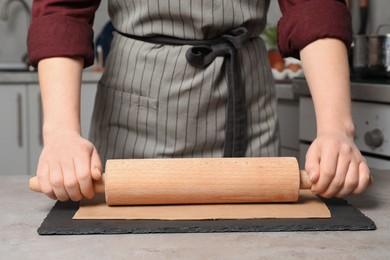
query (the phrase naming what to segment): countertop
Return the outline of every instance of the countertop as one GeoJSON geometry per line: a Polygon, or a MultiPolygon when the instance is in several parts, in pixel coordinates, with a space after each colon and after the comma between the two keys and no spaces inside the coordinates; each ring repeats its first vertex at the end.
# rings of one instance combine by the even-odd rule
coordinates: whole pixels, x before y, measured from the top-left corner
{"type": "MultiPolygon", "coordinates": [[[[367,102],[390,103],[390,79],[351,79],[350,87],[352,100],[359,101],[367,102]]],[[[300,95],[309,96],[310,92],[306,80],[303,78],[297,78],[292,81],[293,91],[296,95],[300,95]]]]}
{"type": "MultiPolygon", "coordinates": [[[[17,72],[1,71],[0,69],[0,84],[8,85],[15,84],[34,84],[38,83],[38,72],[17,72]]],[[[298,96],[294,92],[291,80],[282,80],[275,82],[276,90],[276,95],[278,99],[289,100],[298,100],[298,96]]],[[[92,71],[87,68],[83,73],[83,83],[87,83],[89,82],[93,83],[100,81],[101,73],[92,71]]]]}
{"type": "Polygon", "coordinates": [[[293,88],[292,81],[290,80],[276,80],[275,82],[276,96],[278,100],[285,100],[294,101],[298,101],[299,96],[295,93],[293,88]]]}
{"type": "MultiPolygon", "coordinates": [[[[351,96],[353,100],[372,102],[390,103],[390,79],[386,80],[378,81],[360,80],[362,81],[351,81],[351,96]]],[[[291,80],[275,80],[276,92],[277,99],[290,100],[298,100],[299,96],[304,95],[310,95],[309,89],[306,80],[303,78],[298,78],[291,80]]],[[[21,84],[38,83],[38,76],[37,72],[14,72],[0,71],[0,84],[21,84]]],[[[102,73],[94,72],[87,68],[83,73],[83,83],[91,82],[93,83],[99,81],[102,73]]]]}
{"type": "Polygon", "coordinates": [[[36,231],[55,202],[41,195],[28,190],[28,182],[29,176],[2,176],[2,187],[0,191],[0,203],[3,207],[0,216],[1,221],[0,254],[0,259],[141,259],[260,259],[264,258],[285,259],[390,259],[390,170],[385,171],[373,171],[374,184],[362,195],[346,198],[350,203],[359,209],[376,223],[378,229],[374,231],[342,231],[320,232],[283,232],[261,233],[221,233],[187,234],[102,235],[80,236],[39,236],[36,231]]]}

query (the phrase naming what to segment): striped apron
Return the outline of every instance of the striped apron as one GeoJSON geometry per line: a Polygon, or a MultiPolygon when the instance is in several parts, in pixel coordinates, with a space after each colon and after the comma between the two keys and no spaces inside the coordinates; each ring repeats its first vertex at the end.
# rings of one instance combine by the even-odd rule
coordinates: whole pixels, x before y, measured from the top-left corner
{"type": "Polygon", "coordinates": [[[186,57],[193,47],[189,42],[209,42],[228,34],[238,28],[244,28],[249,38],[235,50],[235,76],[238,80],[237,84],[246,100],[242,105],[245,116],[245,134],[242,138],[245,145],[243,152],[240,156],[279,156],[279,140],[274,82],[268,64],[264,41],[258,36],[265,26],[269,0],[158,0],[110,0],[109,11],[114,26],[116,30],[104,73],[99,83],[91,126],[90,138],[97,148],[103,162],[112,158],[211,157],[221,157],[226,155],[227,132],[232,131],[228,118],[232,114],[230,108],[232,94],[229,90],[230,81],[227,56],[218,55],[202,67],[191,65],[186,57]],[[165,43],[155,39],[157,35],[159,39],[175,39],[185,41],[180,44],[165,43]]]}

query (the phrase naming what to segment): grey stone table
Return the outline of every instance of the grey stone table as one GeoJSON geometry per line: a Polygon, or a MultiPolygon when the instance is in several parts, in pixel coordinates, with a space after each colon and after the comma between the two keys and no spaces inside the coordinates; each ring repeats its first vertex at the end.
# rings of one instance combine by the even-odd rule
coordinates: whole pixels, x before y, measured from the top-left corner
{"type": "Polygon", "coordinates": [[[0,259],[152,259],[270,259],[379,259],[390,259],[390,170],[388,171],[373,171],[374,184],[365,194],[348,198],[349,202],[371,218],[377,225],[377,231],[342,231],[320,232],[289,232],[267,233],[233,233],[187,234],[103,235],[79,236],[39,236],[36,231],[55,202],[39,194],[28,191],[28,176],[2,176],[0,194],[0,203],[2,207],[0,215],[0,259]]]}

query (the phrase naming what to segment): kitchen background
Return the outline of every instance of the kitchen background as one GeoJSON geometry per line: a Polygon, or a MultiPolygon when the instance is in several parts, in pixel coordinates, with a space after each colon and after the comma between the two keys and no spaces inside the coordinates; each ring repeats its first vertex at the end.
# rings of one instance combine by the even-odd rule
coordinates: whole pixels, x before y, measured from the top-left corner
{"type": "MultiPolygon", "coordinates": [[[[31,0],[0,0],[0,7],[2,11],[0,23],[0,103],[5,114],[0,112],[0,133],[2,137],[0,144],[1,155],[0,160],[3,170],[0,174],[35,174],[35,169],[42,143],[42,137],[40,133],[42,118],[42,112],[40,107],[39,90],[36,73],[26,72],[10,72],[5,70],[18,69],[26,52],[26,38],[30,15],[31,0]]],[[[390,169],[390,81],[373,79],[356,82],[352,80],[351,89],[354,102],[354,116],[355,122],[358,126],[356,140],[359,147],[365,154],[371,167],[390,169]]],[[[315,132],[315,121],[310,97],[304,79],[296,80],[277,80],[277,92],[279,104],[282,144],[282,155],[298,157],[302,166],[305,151],[313,139],[315,132]]],[[[96,85],[100,75],[88,69],[84,75],[82,95],[83,103],[82,112],[83,126],[83,134],[87,133],[96,85]]],[[[375,34],[379,24],[390,24],[390,0],[369,0],[369,9],[366,34],[375,34]]],[[[107,1],[102,1],[101,5],[97,12],[94,25],[95,35],[99,34],[108,20],[107,1]]],[[[277,0],[272,0],[268,16],[268,23],[271,27],[276,24],[281,15],[277,0]]],[[[358,8],[359,0],[350,0],[354,9],[358,8]]],[[[358,20],[354,16],[354,31],[359,27],[358,20]]],[[[386,28],[386,32],[390,33],[390,28],[386,28]]]]}
{"type": "MultiPolygon", "coordinates": [[[[0,63],[9,62],[18,62],[26,51],[25,39],[27,34],[27,27],[29,16],[21,4],[19,0],[12,0],[10,1],[15,2],[10,5],[8,17],[8,21],[0,21],[0,47],[0,63]]],[[[369,18],[367,29],[367,34],[374,33],[379,24],[390,24],[390,1],[386,0],[369,0],[369,18]]],[[[97,12],[94,26],[95,34],[99,33],[107,21],[108,20],[107,1],[103,0],[97,12]]],[[[271,4],[268,16],[268,22],[271,26],[276,24],[281,15],[277,0],[271,0],[271,4]]],[[[0,6],[3,7],[5,3],[11,0],[0,0],[0,6]]],[[[33,0],[22,0],[31,7],[33,0]]],[[[357,2],[360,0],[351,0],[357,2]]]]}

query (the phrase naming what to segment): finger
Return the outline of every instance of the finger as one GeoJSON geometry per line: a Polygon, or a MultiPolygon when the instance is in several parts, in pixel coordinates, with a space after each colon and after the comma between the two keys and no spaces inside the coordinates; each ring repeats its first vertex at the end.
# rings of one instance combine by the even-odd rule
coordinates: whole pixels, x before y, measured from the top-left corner
{"type": "Polygon", "coordinates": [[[85,154],[81,154],[76,158],[74,159],[77,179],[79,184],[80,190],[83,196],[87,198],[91,198],[94,196],[94,192],[91,175],[90,164],[91,159],[89,154],[87,153],[85,154]]]}
{"type": "Polygon", "coordinates": [[[319,176],[320,157],[315,143],[309,148],[309,149],[306,155],[305,169],[308,174],[309,178],[312,183],[314,183],[318,182],[319,176]]]}
{"type": "Polygon", "coordinates": [[[72,201],[78,201],[82,199],[82,195],[76,175],[75,168],[73,160],[70,159],[65,162],[61,164],[62,168],[64,180],[64,185],[66,190],[69,197],[72,201]]]}
{"type": "Polygon", "coordinates": [[[45,162],[39,161],[37,169],[37,176],[40,189],[42,192],[43,193],[48,197],[55,200],[57,199],[52,188],[50,184],[49,175],[50,174],[49,169],[49,165],[45,162]]]}
{"type": "Polygon", "coordinates": [[[339,193],[343,188],[345,184],[347,173],[349,171],[351,162],[351,154],[352,150],[350,146],[349,145],[345,145],[339,149],[339,155],[337,159],[337,163],[336,167],[335,174],[331,182],[326,191],[321,194],[322,197],[328,198],[332,197],[339,193]]]}
{"type": "Polygon", "coordinates": [[[358,166],[355,162],[351,162],[349,166],[347,174],[345,178],[345,182],[343,188],[336,194],[335,195],[336,197],[341,198],[346,196],[352,193],[358,185],[358,166]]]}
{"type": "Polygon", "coordinates": [[[313,192],[317,194],[321,194],[325,192],[328,188],[334,177],[336,173],[337,168],[338,156],[338,149],[333,145],[329,145],[331,146],[326,146],[323,150],[321,154],[320,165],[320,173],[319,177],[318,182],[313,185],[312,190],[313,192]]]}
{"type": "Polygon", "coordinates": [[[63,175],[61,167],[59,163],[51,163],[53,164],[49,164],[50,178],[50,184],[57,199],[61,201],[65,201],[69,200],[69,197],[65,189],[63,175]]]}
{"type": "Polygon", "coordinates": [[[370,171],[366,162],[364,161],[359,164],[359,182],[357,186],[352,193],[355,194],[359,194],[363,192],[370,184],[371,178],[370,171]]]}
{"type": "Polygon", "coordinates": [[[96,181],[100,180],[102,175],[102,164],[98,153],[95,147],[94,146],[93,152],[91,158],[91,168],[92,178],[96,181]]]}

